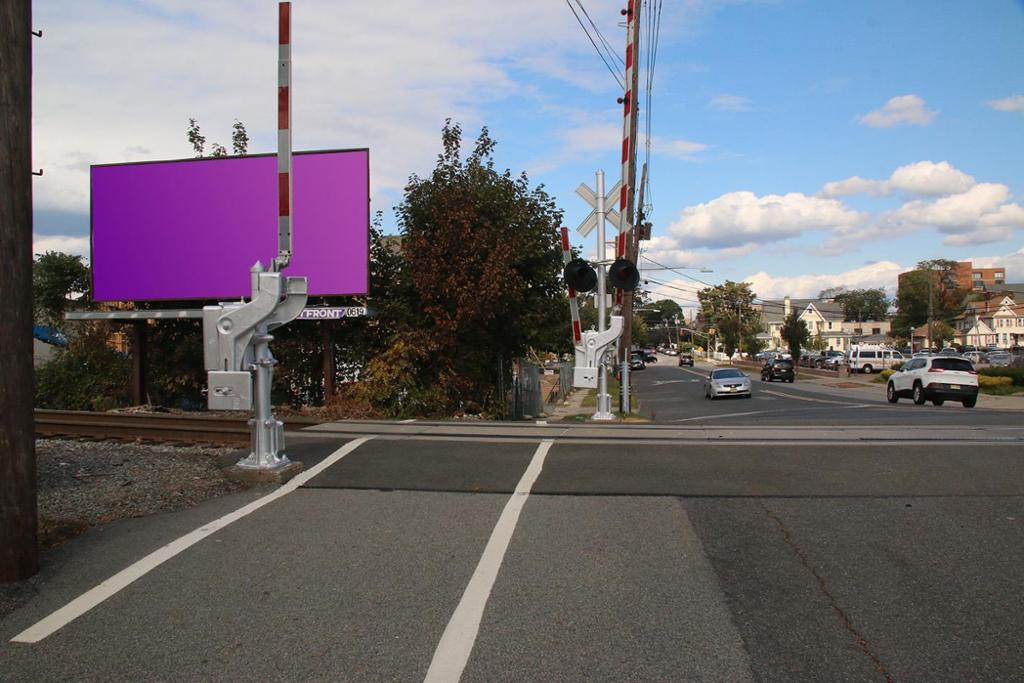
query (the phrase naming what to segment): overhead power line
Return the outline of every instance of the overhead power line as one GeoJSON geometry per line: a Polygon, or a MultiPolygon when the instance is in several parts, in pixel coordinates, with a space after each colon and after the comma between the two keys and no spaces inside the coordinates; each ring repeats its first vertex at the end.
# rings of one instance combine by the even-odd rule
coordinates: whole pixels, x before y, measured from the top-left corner
{"type": "Polygon", "coordinates": [[[608,61],[608,59],[605,54],[595,41],[593,37],[576,10],[573,6],[572,0],[565,0],[567,4],[584,32],[597,52],[600,58],[615,80],[620,89],[624,89],[624,85],[620,76],[608,61]]]}

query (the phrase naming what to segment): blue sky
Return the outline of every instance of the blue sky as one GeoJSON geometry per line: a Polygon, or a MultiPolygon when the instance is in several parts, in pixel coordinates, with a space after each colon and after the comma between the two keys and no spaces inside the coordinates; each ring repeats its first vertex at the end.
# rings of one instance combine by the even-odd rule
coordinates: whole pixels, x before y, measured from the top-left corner
{"type": "MultiPolygon", "coordinates": [[[[896,273],[925,258],[973,259],[976,263],[1005,265],[1011,279],[1024,282],[1024,4],[1018,0],[888,2],[691,0],[664,3],[651,106],[650,197],[655,236],[644,255],[666,265],[712,268],[713,274],[689,273],[708,281],[747,280],[762,297],[807,296],[831,285],[895,287],[896,273]]],[[[370,7],[312,0],[294,0],[295,149],[370,147],[373,203],[389,217],[409,173],[428,173],[439,148],[439,130],[446,116],[461,121],[470,140],[486,124],[498,142],[497,162],[547,185],[574,228],[589,211],[573,190],[603,168],[611,185],[619,176],[621,125],[618,88],[563,1],[395,3],[370,7]]],[[[69,3],[35,1],[34,23],[45,35],[35,41],[35,163],[47,172],[35,182],[37,247],[87,252],[88,164],[191,156],[183,132],[189,116],[198,118],[208,138],[227,144],[235,117],[247,123],[254,152],[274,151],[275,1],[230,0],[208,4],[167,0],[69,3]]],[[[618,3],[580,0],[619,54],[625,41],[618,3]]],[[[695,284],[681,275],[663,271],[650,275],[687,291],[695,284]]],[[[693,297],[676,289],[657,288],[654,296],[693,297]]]]}

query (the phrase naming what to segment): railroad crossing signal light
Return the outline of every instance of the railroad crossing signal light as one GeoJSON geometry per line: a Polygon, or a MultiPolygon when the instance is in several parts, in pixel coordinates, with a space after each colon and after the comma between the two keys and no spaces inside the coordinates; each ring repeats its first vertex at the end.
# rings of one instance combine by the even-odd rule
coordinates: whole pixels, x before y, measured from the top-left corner
{"type": "Polygon", "coordinates": [[[585,260],[581,258],[574,258],[567,263],[563,271],[563,277],[567,285],[574,290],[578,292],[588,292],[594,289],[597,284],[597,274],[593,267],[585,260]]]}
{"type": "Polygon", "coordinates": [[[635,264],[627,259],[623,258],[617,258],[611,266],[609,270],[608,275],[610,281],[614,287],[626,291],[631,291],[637,288],[640,281],[640,274],[635,264]]]}

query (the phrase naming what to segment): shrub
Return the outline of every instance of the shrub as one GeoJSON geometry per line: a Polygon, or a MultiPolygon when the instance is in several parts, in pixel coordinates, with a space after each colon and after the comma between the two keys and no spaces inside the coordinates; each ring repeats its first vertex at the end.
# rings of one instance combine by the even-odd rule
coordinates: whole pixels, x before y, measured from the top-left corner
{"type": "Polygon", "coordinates": [[[1017,386],[1024,386],[1024,367],[987,367],[979,370],[979,376],[998,377],[1011,378],[1012,385],[1017,386]]]}
{"type": "Polygon", "coordinates": [[[105,344],[110,329],[106,323],[85,323],[80,334],[72,339],[68,347],[57,351],[52,359],[36,368],[36,407],[69,410],[105,410],[120,406],[130,405],[129,384],[131,362],[128,357],[115,351],[105,344]]]}
{"type": "Polygon", "coordinates": [[[893,367],[895,368],[885,369],[880,372],[879,375],[881,379],[886,380],[890,377],[896,372],[897,368],[893,367]]]}
{"type": "Polygon", "coordinates": [[[1005,376],[991,376],[983,374],[979,376],[979,386],[982,388],[1003,387],[1007,387],[1014,384],[1013,378],[1005,376]]]}

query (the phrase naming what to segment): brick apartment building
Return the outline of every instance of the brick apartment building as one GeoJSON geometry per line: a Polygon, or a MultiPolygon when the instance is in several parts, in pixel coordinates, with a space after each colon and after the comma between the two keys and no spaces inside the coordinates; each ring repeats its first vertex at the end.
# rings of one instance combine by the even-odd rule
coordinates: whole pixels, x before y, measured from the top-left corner
{"type": "MultiPolygon", "coordinates": [[[[1005,284],[1005,268],[1001,267],[983,268],[975,268],[971,261],[957,262],[955,270],[956,281],[959,288],[977,292],[992,291],[996,288],[1005,284]]],[[[902,288],[903,281],[906,276],[915,271],[907,271],[898,275],[898,285],[902,288]]]]}

